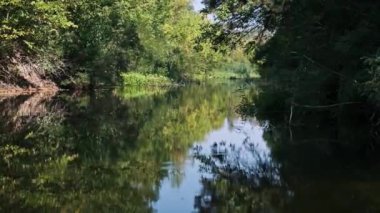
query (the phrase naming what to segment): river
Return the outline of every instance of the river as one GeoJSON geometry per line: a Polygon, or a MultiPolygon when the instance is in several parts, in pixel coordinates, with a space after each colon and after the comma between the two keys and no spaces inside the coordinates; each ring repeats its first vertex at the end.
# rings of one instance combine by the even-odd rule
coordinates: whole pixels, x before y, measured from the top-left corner
{"type": "Polygon", "coordinates": [[[255,212],[380,212],[380,172],[377,159],[372,153],[369,127],[355,117],[356,111],[344,109],[314,110],[295,109],[291,124],[289,124],[289,111],[279,104],[272,106],[274,97],[270,101],[256,86],[238,82],[228,83],[191,85],[170,89],[153,89],[131,88],[96,91],[89,94],[78,93],[38,94],[13,97],[0,97],[0,202],[0,211],[7,212],[255,212]]]}

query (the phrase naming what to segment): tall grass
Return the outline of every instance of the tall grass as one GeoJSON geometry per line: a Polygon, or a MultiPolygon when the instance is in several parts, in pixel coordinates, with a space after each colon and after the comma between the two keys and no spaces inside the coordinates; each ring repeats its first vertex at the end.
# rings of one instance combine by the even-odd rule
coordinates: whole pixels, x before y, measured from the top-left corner
{"type": "Polygon", "coordinates": [[[114,94],[117,96],[126,100],[132,99],[134,98],[147,97],[166,94],[165,93],[170,89],[167,87],[152,87],[134,86],[131,86],[127,87],[119,87],[114,90],[114,94]]]}
{"type": "Polygon", "coordinates": [[[130,73],[125,73],[121,74],[123,80],[123,84],[125,85],[140,86],[169,86],[173,84],[173,82],[168,78],[164,76],[153,74],[144,74],[133,72],[128,72],[130,73]]]}

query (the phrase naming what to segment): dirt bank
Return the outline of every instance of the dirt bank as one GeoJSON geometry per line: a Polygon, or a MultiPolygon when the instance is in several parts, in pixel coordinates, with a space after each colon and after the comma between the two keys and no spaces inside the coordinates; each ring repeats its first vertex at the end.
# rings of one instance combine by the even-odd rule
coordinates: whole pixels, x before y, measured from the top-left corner
{"type": "Polygon", "coordinates": [[[45,91],[49,91],[54,92],[58,91],[59,89],[55,82],[52,81],[50,75],[37,59],[34,59],[30,57],[24,56],[20,53],[15,53],[13,57],[7,58],[0,61],[0,95],[10,95],[29,94],[37,92],[45,91]]]}

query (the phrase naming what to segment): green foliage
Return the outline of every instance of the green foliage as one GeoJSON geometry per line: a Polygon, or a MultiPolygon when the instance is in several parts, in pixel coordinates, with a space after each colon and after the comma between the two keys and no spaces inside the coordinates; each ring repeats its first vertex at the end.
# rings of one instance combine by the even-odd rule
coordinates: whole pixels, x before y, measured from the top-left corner
{"type": "Polygon", "coordinates": [[[132,72],[128,73],[125,73],[121,74],[121,75],[123,79],[123,84],[127,86],[169,86],[173,84],[171,80],[168,78],[164,76],[155,74],[143,74],[132,72]]]}
{"type": "MultiPolygon", "coordinates": [[[[211,25],[209,20],[191,9],[191,0],[165,0],[161,1],[151,0],[146,1],[128,0],[100,0],[60,1],[56,0],[48,1],[38,0],[34,1],[6,0],[0,3],[0,40],[0,54],[6,61],[0,61],[0,65],[5,67],[11,63],[10,58],[20,55],[26,58],[33,58],[35,62],[44,64],[43,69],[50,70],[50,75],[46,78],[52,78],[61,86],[81,84],[73,87],[80,87],[84,84],[94,87],[118,84],[122,82],[121,73],[130,71],[160,75],[168,77],[176,81],[188,80],[193,72],[207,72],[215,68],[222,59],[222,54],[214,49],[209,39],[202,39],[202,32],[211,25]],[[57,67],[66,69],[62,72],[57,67]]],[[[5,74],[7,69],[2,70],[5,74]]]]}
{"type": "Polygon", "coordinates": [[[160,83],[158,86],[154,86],[147,84],[149,85],[130,85],[118,87],[114,92],[117,96],[122,98],[126,100],[137,98],[147,97],[161,95],[165,93],[166,93],[169,88],[170,87],[163,87],[160,83]]]}
{"type": "Polygon", "coordinates": [[[203,18],[201,15],[196,13],[189,8],[190,2],[186,0],[178,0],[174,1],[165,1],[159,2],[151,1],[143,7],[142,11],[149,11],[149,14],[142,14],[136,19],[140,41],[144,50],[143,57],[140,66],[146,67],[145,72],[157,73],[166,75],[175,80],[186,80],[190,75],[196,71],[202,71],[211,69],[220,59],[221,54],[212,49],[208,40],[200,40],[202,29],[209,25],[208,20],[203,18]]]}
{"type": "Polygon", "coordinates": [[[0,2],[0,39],[2,42],[0,51],[3,51],[15,46],[21,46],[28,50],[36,51],[37,50],[41,51],[58,41],[62,29],[67,29],[76,25],[69,20],[67,8],[70,2],[58,1],[46,1],[38,0],[32,1],[10,0],[4,0],[0,2]]]}
{"type": "Polygon", "coordinates": [[[246,46],[246,51],[254,62],[260,64],[258,69],[262,78],[286,91],[289,97],[284,100],[288,105],[292,102],[313,105],[325,105],[353,101],[363,101],[363,95],[373,99],[377,99],[376,83],[376,64],[367,64],[375,58],[371,57],[366,60],[362,60],[363,56],[367,57],[374,53],[379,48],[380,20],[377,10],[379,3],[369,0],[358,2],[354,0],[335,0],[324,2],[318,0],[272,1],[245,1],[233,0],[231,1],[206,1],[206,12],[216,14],[215,23],[209,36],[216,43],[242,44],[246,46]]]}
{"type": "Polygon", "coordinates": [[[74,59],[79,58],[90,75],[93,84],[98,84],[97,82],[110,82],[116,83],[121,80],[119,76],[121,70],[129,72],[131,71],[166,76],[177,81],[187,80],[192,73],[201,70],[210,70],[221,58],[221,54],[213,50],[208,40],[200,40],[203,28],[209,25],[209,21],[190,9],[190,1],[184,0],[168,1],[170,0],[158,1],[151,0],[144,2],[138,1],[115,0],[109,1],[106,5],[93,2],[80,5],[75,22],[79,27],[74,31],[73,38],[69,37],[69,41],[74,41],[69,49],[69,56],[74,59]],[[98,16],[93,17],[94,11],[99,9],[98,16]],[[90,10],[88,4],[92,5],[90,10]]]}
{"type": "Polygon", "coordinates": [[[89,74],[84,72],[78,72],[71,76],[67,79],[63,80],[60,84],[64,87],[68,87],[83,88],[88,88],[90,84],[90,81],[89,74]]]}
{"type": "Polygon", "coordinates": [[[0,3],[0,7],[2,12],[2,31],[1,38],[7,40],[19,39],[27,36],[33,37],[35,34],[39,39],[43,39],[37,36],[39,34],[48,33],[53,31],[57,31],[62,28],[67,28],[74,25],[67,19],[67,14],[66,9],[67,5],[61,1],[48,1],[48,2],[39,0],[33,1],[5,0],[0,3]],[[36,27],[43,27],[39,28],[36,27]],[[49,28],[51,29],[44,29],[49,28]]]}
{"type": "Polygon", "coordinates": [[[222,70],[227,73],[232,73],[241,78],[249,79],[252,78],[256,78],[259,76],[258,71],[258,66],[250,62],[247,55],[245,54],[243,48],[239,48],[234,50],[228,55],[230,56],[225,57],[226,61],[221,65],[220,70],[222,70]]]}
{"type": "MultiPolygon", "coordinates": [[[[54,79],[63,73],[64,64],[62,60],[63,54],[63,48],[60,43],[63,35],[63,31],[76,28],[76,26],[70,19],[70,12],[68,11],[72,1],[68,1],[52,0],[48,1],[42,0],[26,1],[20,0],[2,0],[0,3],[0,81],[13,86],[17,86],[32,87],[37,85],[41,85],[42,79],[54,79]],[[25,74],[33,76],[34,82],[29,81],[25,82],[25,74]],[[27,74],[24,72],[31,72],[27,74]]],[[[54,83],[46,83],[46,86],[50,86],[54,83]]]]}
{"type": "Polygon", "coordinates": [[[366,57],[364,58],[364,62],[367,67],[368,74],[370,77],[368,81],[364,82],[361,86],[362,87],[362,91],[370,100],[375,102],[376,104],[380,103],[380,53],[378,50],[378,52],[375,56],[371,57],[366,57]]]}
{"type": "Polygon", "coordinates": [[[260,78],[256,72],[247,72],[247,67],[245,67],[250,65],[242,64],[230,64],[222,67],[218,69],[216,69],[208,73],[198,73],[191,75],[191,79],[195,81],[202,82],[206,80],[212,80],[213,82],[217,82],[219,81],[224,82],[228,80],[247,80],[256,78],[260,78]]]}

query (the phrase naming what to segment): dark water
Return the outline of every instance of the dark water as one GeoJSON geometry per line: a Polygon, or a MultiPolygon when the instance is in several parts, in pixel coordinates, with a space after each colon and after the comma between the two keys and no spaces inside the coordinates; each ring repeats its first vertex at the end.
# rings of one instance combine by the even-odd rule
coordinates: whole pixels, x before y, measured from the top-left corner
{"type": "Polygon", "coordinates": [[[1,122],[0,127],[0,211],[5,212],[313,212],[380,212],[380,170],[369,126],[349,110],[342,108],[331,110],[308,111],[296,109],[294,113],[293,124],[289,125],[288,112],[282,105],[266,105],[268,99],[256,88],[240,84],[195,85],[169,90],[116,89],[112,91],[99,91],[90,95],[80,94],[40,94],[16,97],[0,97],[1,122]]]}

